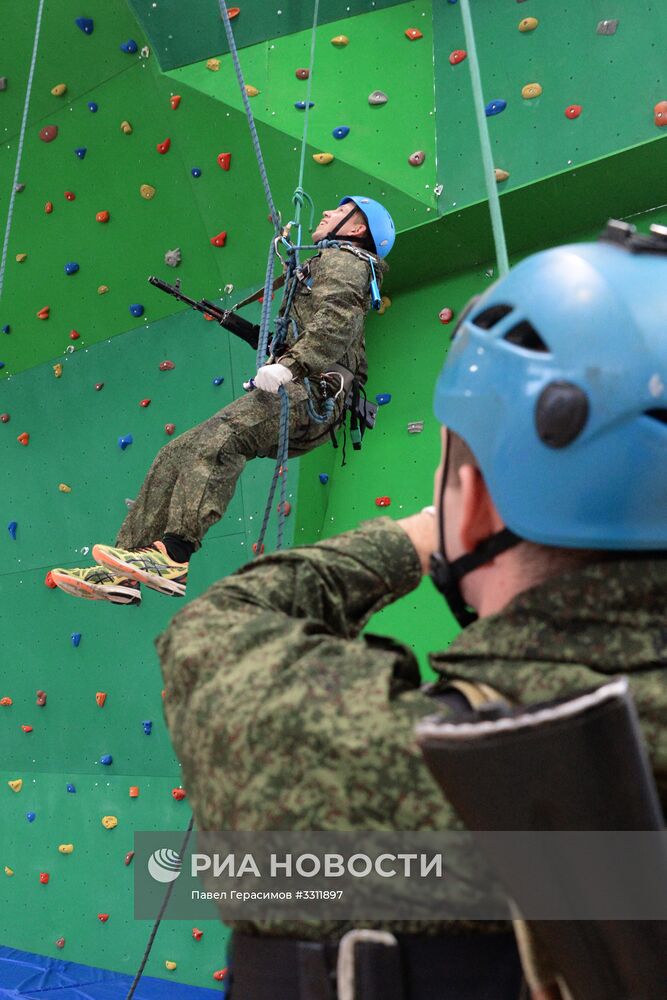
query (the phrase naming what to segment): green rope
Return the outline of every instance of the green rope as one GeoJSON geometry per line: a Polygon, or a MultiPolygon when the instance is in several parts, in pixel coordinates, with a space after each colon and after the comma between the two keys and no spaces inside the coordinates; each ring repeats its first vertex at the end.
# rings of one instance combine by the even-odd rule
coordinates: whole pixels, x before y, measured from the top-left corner
{"type": "Polygon", "coordinates": [[[493,159],[483,96],[482,85],[469,0],[461,0],[461,10],[465,33],[480,143],[492,225],[498,271],[500,276],[507,274],[509,267],[507,248],[493,159]]]}

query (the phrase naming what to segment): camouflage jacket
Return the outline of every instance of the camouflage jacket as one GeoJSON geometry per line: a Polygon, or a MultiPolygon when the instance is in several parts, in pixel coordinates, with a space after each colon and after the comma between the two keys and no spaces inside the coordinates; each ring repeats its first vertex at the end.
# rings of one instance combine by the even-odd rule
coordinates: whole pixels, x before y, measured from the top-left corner
{"type": "MultiPolygon", "coordinates": [[[[349,250],[331,248],[323,250],[304,264],[305,279],[299,282],[291,311],[299,332],[297,340],[290,331],[287,340],[288,350],[280,358],[280,363],[290,368],[296,378],[315,375],[326,370],[333,363],[340,364],[359,376],[364,384],[368,375],[364,336],[364,323],[366,314],[371,307],[370,292],[370,266],[349,250]]],[[[379,284],[388,268],[385,262],[373,257],[379,284]]]]}
{"type": "MultiPolygon", "coordinates": [[[[432,830],[457,828],[459,822],[425,767],[413,735],[416,721],[434,711],[434,702],[420,685],[419,667],[412,651],[402,643],[360,632],[374,613],[416,588],[422,576],[417,553],[404,531],[384,516],[318,544],[265,556],[217,583],[178,614],[157,642],[165,679],[167,720],[199,828],[261,830],[432,830]]],[[[553,580],[516,597],[504,612],[474,624],[431,662],[444,677],[487,681],[516,701],[531,701],[591,686],[620,671],[629,673],[655,768],[663,782],[667,775],[667,687],[663,679],[667,639],[664,610],[667,562],[613,562],[553,580]]],[[[243,925],[243,929],[305,937],[339,936],[347,927],[335,921],[324,924],[243,925]]],[[[386,926],[394,931],[438,933],[444,925],[395,923],[386,926]]]]}

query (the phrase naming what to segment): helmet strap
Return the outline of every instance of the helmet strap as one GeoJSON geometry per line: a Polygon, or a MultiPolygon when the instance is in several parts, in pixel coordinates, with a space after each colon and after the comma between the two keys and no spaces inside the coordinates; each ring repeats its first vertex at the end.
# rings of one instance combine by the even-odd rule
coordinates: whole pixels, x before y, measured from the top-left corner
{"type": "Polygon", "coordinates": [[[505,528],[479,543],[474,550],[452,561],[448,559],[445,549],[444,508],[444,494],[448,477],[450,454],[450,442],[448,433],[445,451],[445,460],[440,486],[439,511],[439,551],[431,555],[430,564],[430,575],[437,590],[442,594],[462,629],[478,620],[478,614],[466,603],[460,588],[460,582],[468,573],[493,560],[496,556],[520,543],[522,539],[509,529],[505,528]]]}
{"type": "MultiPolygon", "coordinates": [[[[340,230],[359,210],[357,205],[353,201],[352,207],[349,213],[341,219],[331,232],[327,236],[328,239],[333,239],[340,230]]],[[[362,241],[360,237],[345,236],[344,239],[352,241],[362,241]]]]}

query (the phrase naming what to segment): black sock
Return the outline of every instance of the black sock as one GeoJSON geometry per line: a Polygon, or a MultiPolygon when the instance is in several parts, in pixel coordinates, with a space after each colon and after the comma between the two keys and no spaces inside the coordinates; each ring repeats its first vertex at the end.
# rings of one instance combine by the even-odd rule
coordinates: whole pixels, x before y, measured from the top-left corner
{"type": "Polygon", "coordinates": [[[183,563],[188,562],[195,549],[194,545],[186,539],[180,536],[173,534],[165,534],[162,539],[167,551],[169,557],[177,562],[183,563]]]}

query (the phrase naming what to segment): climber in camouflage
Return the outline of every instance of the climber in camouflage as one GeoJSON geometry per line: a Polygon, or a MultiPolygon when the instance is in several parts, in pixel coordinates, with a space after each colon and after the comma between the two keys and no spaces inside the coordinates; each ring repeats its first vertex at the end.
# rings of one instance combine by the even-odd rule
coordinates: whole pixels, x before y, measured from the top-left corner
{"type": "MultiPolygon", "coordinates": [[[[667,774],[664,593],[667,586],[667,427],[657,399],[666,390],[656,373],[667,369],[661,318],[667,308],[664,253],[629,254],[623,229],[611,229],[604,243],[560,248],[530,258],[497,284],[462,317],[438,387],[435,412],[443,424],[443,454],[435,485],[435,505],[397,522],[381,517],[337,537],[260,559],[217,583],[178,614],[157,642],[166,688],[166,716],[198,826],[205,830],[454,830],[459,822],[424,765],[414,737],[414,723],[435,710],[454,715],[499,693],[517,705],[572,694],[602,683],[614,672],[628,675],[663,804],[667,804],[667,774]],[[412,649],[391,639],[361,633],[372,614],[414,590],[429,569],[465,631],[430,661],[441,679],[424,688],[412,649]]],[[[393,934],[394,947],[357,943],[354,960],[384,986],[353,993],[356,1000],[519,1000],[522,976],[513,938],[502,925],[396,921],[371,926],[393,934]]],[[[235,923],[232,950],[230,1000],[335,999],[338,942],[351,925],[334,920],[235,923]]],[[[553,968],[539,974],[532,967],[533,1000],[558,997],[553,968]]]]}
{"type": "Polygon", "coordinates": [[[363,325],[371,303],[371,278],[377,274],[378,287],[387,268],[384,259],[394,242],[394,226],[388,211],[369,197],[345,197],[337,208],[325,211],[312,235],[314,243],[336,239],[341,247],[325,247],[301,266],[285,344],[280,353],[259,369],[253,381],[255,388],[199,425],[172,440],[159,451],[121,527],[114,546],[96,544],[92,551],[98,566],[51,570],[55,585],[74,596],[132,605],[141,602],[141,582],[161,593],[176,596],[185,595],[189,558],[200,546],[205,533],[224,515],[246,461],[256,457],[276,457],[279,436],[280,410],[279,388],[284,385],[289,399],[289,457],[301,455],[330,440],[330,431],[340,425],[352,379],[363,385],[368,377],[363,325]],[[309,400],[318,411],[328,394],[335,402],[330,418],[321,424],[309,415],[309,400]],[[313,379],[308,390],[303,379],[313,379]],[[330,373],[325,384],[319,376],[330,373]]]}

